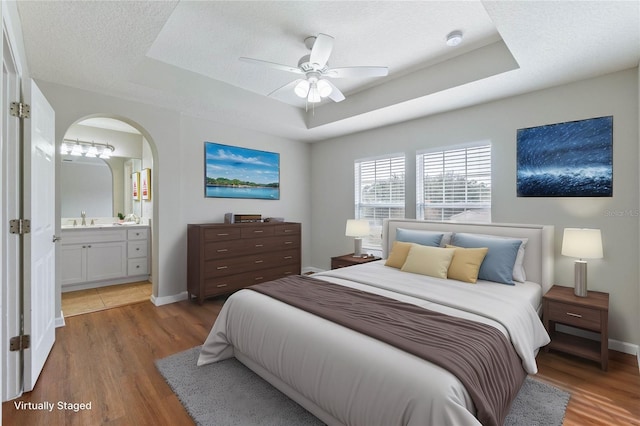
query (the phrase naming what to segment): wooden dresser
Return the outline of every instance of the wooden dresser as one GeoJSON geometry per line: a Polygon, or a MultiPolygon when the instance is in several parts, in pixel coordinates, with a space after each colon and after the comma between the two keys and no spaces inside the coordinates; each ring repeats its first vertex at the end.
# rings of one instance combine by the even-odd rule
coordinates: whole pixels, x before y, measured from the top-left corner
{"type": "Polygon", "coordinates": [[[282,222],[278,223],[188,224],[187,278],[189,298],[195,297],[201,304],[205,298],[227,293],[258,283],[272,280],[301,272],[301,227],[299,223],[282,222]]]}

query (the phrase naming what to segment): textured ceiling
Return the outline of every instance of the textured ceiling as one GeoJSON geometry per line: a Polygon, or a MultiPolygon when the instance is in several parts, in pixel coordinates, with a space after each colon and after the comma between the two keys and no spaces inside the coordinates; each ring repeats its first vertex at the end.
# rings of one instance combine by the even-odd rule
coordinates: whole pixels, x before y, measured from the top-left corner
{"type": "Polygon", "coordinates": [[[640,55],[640,10],[638,1],[495,1],[355,1],[253,2],[203,1],[21,1],[17,3],[30,72],[33,78],[149,103],[217,121],[304,141],[315,141],[531,91],[637,66],[640,55]],[[329,64],[334,67],[369,65],[390,67],[389,77],[362,80],[346,79],[333,81],[348,97],[341,103],[324,103],[307,112],[298,99],[272,99],[265,95],[297,77],[291,74],[238,61],[243,56],[295,66],[299,58],[308,52],[303,43],[304,38],[322,32],[336,38],[329,64]],[[462,44],[452,49],[443,42],[451,30],[463,30],[465,37],[462,44]]]}

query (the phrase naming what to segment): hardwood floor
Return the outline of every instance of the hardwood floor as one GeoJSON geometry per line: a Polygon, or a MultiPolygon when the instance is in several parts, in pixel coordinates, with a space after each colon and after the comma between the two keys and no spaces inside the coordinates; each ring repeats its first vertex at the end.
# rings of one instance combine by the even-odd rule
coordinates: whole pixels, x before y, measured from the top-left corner
{"type": "MultiPolygon", "coordinates": [[[[188,425],[192,421],[155,367],[153,361],[203,343],[222,305],[223,300],[206,300],[203,305],[185,301],[155,308],[150,301],[68,318],[66,326],[57,330],[56,342],[34,391],[12,401],[3,404],[3,424],[9,425],[188,425]],[[91,409],[76,412],[54,408],[52,412],[16,409],[16,403],[21,401],[35,403],[50,402],[91,403],[91,409]]],[[[597,364],[564,355],[540,352],[538,362],[540,371],[537,377],[572,393],[565,419],[564,425],[640,425],[640,377],[634,356],[612,353],[608,372],[602,372],[597,364]]]]}

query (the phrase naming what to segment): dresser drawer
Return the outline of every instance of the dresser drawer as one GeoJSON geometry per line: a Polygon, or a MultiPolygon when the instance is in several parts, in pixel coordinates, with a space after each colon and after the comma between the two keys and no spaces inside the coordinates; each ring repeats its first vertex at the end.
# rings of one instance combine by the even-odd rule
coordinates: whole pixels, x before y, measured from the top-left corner
{"type": "Polygon", "coordinates": [[[269,236],[274,236],[274,226],[243,226],[241,229],[241,238],[257,238],[269,236]]]}
{"type": "Polygon", "coordinates": [[[204,259],[207,260],[218,259],[243,255],[246,254],[247,241],[237,239],[235,240],[229,240],[208,242],[204,244],[204,259]]]}
{"type": "Polygon", "coordinates": [[[146,275],[148,274],[148,258],[137,258],[128,260],[127,271],[129,276],[146,275]]]}
{"type": "Polygon", "coordinates": [[[555,302],[549,302],[548,308],[546,313],[549,321],[555,321],[564,324],[570,325],[595,331],[600,331],[601,325],[601,314],[600,310],[563,303],[553,301],[555,302]]]}
{"type": "Polygon", "coordinates": [[[148,239],[148,229],[128,229],[127,232],[127,239],[130,240],[144,240],[148,239]]]}
{"type": "Polygon", "coordinates": [[[236,226],[231,226],[227,227],[222,227],[204,228],[203,235],[204,241],[217,241],[232,240],[240,238],[241,230],[236,226]]]}
{"type": "Polygon", "coordinates": [[[278,225],[274,226],[274,235],[289,235],[300,234],[300,225],[298,224],[281,224],[283,225],[278,225]]]}
{"type": "Polygon", "coordinates": [[[147,257],[148,253],[148,243],[145,239],[144,241],[130,241],[126,244],[128,245],[127,254],[128,258],[134,258],[147,257]]]}

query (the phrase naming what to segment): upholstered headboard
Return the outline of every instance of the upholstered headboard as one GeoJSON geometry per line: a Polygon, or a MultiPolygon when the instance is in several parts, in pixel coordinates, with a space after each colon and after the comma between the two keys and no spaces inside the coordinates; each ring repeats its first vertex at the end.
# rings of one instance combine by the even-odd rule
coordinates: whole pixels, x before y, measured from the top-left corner
{"type": "Polygon", "coordinates": [[[544,294],[550,289],[553,284],[554,256],[553,240],[554,236],[554,227],[549,225],[507,224],[487,223],[489,224],[473,223],[439,222],[424,221],[409,219],[386,219],[383,226],[383,257],[387,258],[396,236],[396,228],[414,229],[443,232],[472,233],[507,237],[528,238],[523,264],[527,275],[527,280],[541,284],[544,294]]]}

